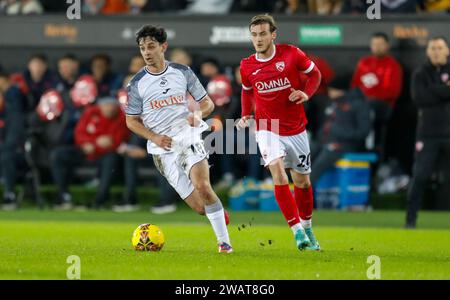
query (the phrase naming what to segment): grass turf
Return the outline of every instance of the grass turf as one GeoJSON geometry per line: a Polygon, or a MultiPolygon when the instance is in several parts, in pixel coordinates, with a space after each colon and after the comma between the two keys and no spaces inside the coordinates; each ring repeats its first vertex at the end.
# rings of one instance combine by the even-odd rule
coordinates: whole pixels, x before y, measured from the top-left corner
{"type": "Polygon", "coordinates": [[[0,279],[66,279],[67,256],[78,255],[81,260],[81,279],[367,279],[366,273],[369,266],[366,259],[372,254],[381,258],[381,279],[450,279],[450,213],[421,212],[418,230],[405,230],[401,228],[404,218],[404,212],[390,212],[354,213],[319,211],[315,213],[314,222],[315,231],[324,252],[299,252],[295,247],[293,238],[280,213],[242,212],[231,212],[231,223],[229,228],[235,252],[229,255],[218,255],[213,233],[206,218],[198,216],[188,210],[183,209],[174,214],[159,216],[144,212],[117,214],[110,212],[62,212],[27,210],[15,212],[0,212],[0,279]],[[138,224],[149,222],[160,225],[166,237],[166,244],[160,253],[140,253],[131,249],[131,234],[138,224]]]}

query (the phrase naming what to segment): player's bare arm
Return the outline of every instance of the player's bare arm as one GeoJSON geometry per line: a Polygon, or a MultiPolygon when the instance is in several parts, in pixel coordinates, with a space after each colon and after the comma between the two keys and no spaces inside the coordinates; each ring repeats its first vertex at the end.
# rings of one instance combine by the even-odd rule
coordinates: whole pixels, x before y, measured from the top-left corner
{"type": "Polygon", "coordinates": [[[172,138],[168,136],[164,135],[160,135],[155,133],[148,129],[143,125],[141,117],[137,116],[127,115],[126,118],[126,123],[129,130],[142,137],[146,139],[151,141],[160,147],[166,150],[170,150],[172,143],[172,138]]]}
{"type": "Polygon", "coordinates": [[[188,124],[194,127],[198,126],[199,123],[201,119],[205,118],[209,115],[211,114],[214,109],[215,105],[211,99],[207,94],[200,102],[200,109],[196,111],[195,111],[188,116],[188,124]]]}

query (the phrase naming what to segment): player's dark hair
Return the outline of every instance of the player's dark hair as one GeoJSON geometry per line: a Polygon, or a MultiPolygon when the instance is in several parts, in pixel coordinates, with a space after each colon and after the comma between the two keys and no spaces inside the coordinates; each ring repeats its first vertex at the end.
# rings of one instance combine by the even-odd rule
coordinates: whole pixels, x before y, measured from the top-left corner
{"type": "Polygon", "coordinates": [[[271,33],[277,30],[276,22],[272,16],[268,14],[259,14],[261,15],[257,15],[252,18],[249,25],[249,31],[253,25],[268,24],[269,24],[271,33]]]}
{"type": "Polygon", "coordinates": [[[449,43],[446,37],[442,36],[434,36],[430,38],[428,42],[428,43],[432,41],[440,40],[444,41],[448,48],[449,44],[449,43]]]}
{"type": "Polygon", "coordinates": [[[387,34],[383,32],[376,32],[372,34],[371,38],[380,38],[384,39],[388,44],[389,42],[389,38],[387,34]]]}
{"type": "Polygon", "coordinates": [[[161,44],[167,41],[167,34],[164,28],[150,25],[145,25],[137,31],[136,36],[136,42],[139,46],[139,42],[143,39],[147,38],[148,37],[151,39],[156,41],[161,44]]]}

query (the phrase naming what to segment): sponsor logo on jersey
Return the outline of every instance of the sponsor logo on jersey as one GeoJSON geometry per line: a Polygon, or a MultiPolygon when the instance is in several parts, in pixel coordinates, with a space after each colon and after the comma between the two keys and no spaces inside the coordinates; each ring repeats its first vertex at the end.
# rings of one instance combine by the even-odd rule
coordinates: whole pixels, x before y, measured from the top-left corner
{"type": "Polygon", "coordinates": [[[285,65],[284,61],[279,61],[281,62],[277,62],[276,65],[275,64],[277,70],[281,72],[284,70],[285,66],[285,65]]]}
{"type": "Polygon", "coordinates": [[[186,102],[184,95],[174,95],[176,96],[171,96],[168,98],[160,100],[152,100],[150,101],[150,105],[152,109],[159,109],[164,107],[174,105],[187,103],[186,102]]]}
{"type": "Polygon", "coordinates": [[[291,87],[291,83],[287,77],[283,77],[285,78],[280,78],[275,80],[265,81],[256,82],[255,85],[259,93],[266,93],[283,90],[291,87]]]}

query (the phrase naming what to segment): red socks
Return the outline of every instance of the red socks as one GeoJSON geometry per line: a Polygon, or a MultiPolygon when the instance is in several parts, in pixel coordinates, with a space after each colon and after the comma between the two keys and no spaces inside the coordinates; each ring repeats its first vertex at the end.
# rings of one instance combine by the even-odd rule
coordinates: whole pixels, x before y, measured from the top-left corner
{"type": "Polygon", "coordinates": [[[295,198],[299,213],[300,218],[303,220],[310,220],[312,216],[313,208],[313,191],[311,186],[308,188],[303,189],[296,186],[294,186],[294,190],[295,198]]]}
{"type": "Polygon", "coordinates": [[[286,220],[290,227],[300,222],[300,219],[306,221],[311,220],[313,211],[313,191],[311,186],[305,189],[294,186],[295,200],[290,190],[289,185],[275,185],[275,197],[280,208],[286,220]]]}
{"type": "Polygon", "coordinates": [[[275,185],[274,188],[275,193],[275,197],[280,208],[286,220],[290,227],[300,222],[299,213],[295,200],[291,192],[288,184],[284,185],[275,185]]]}

